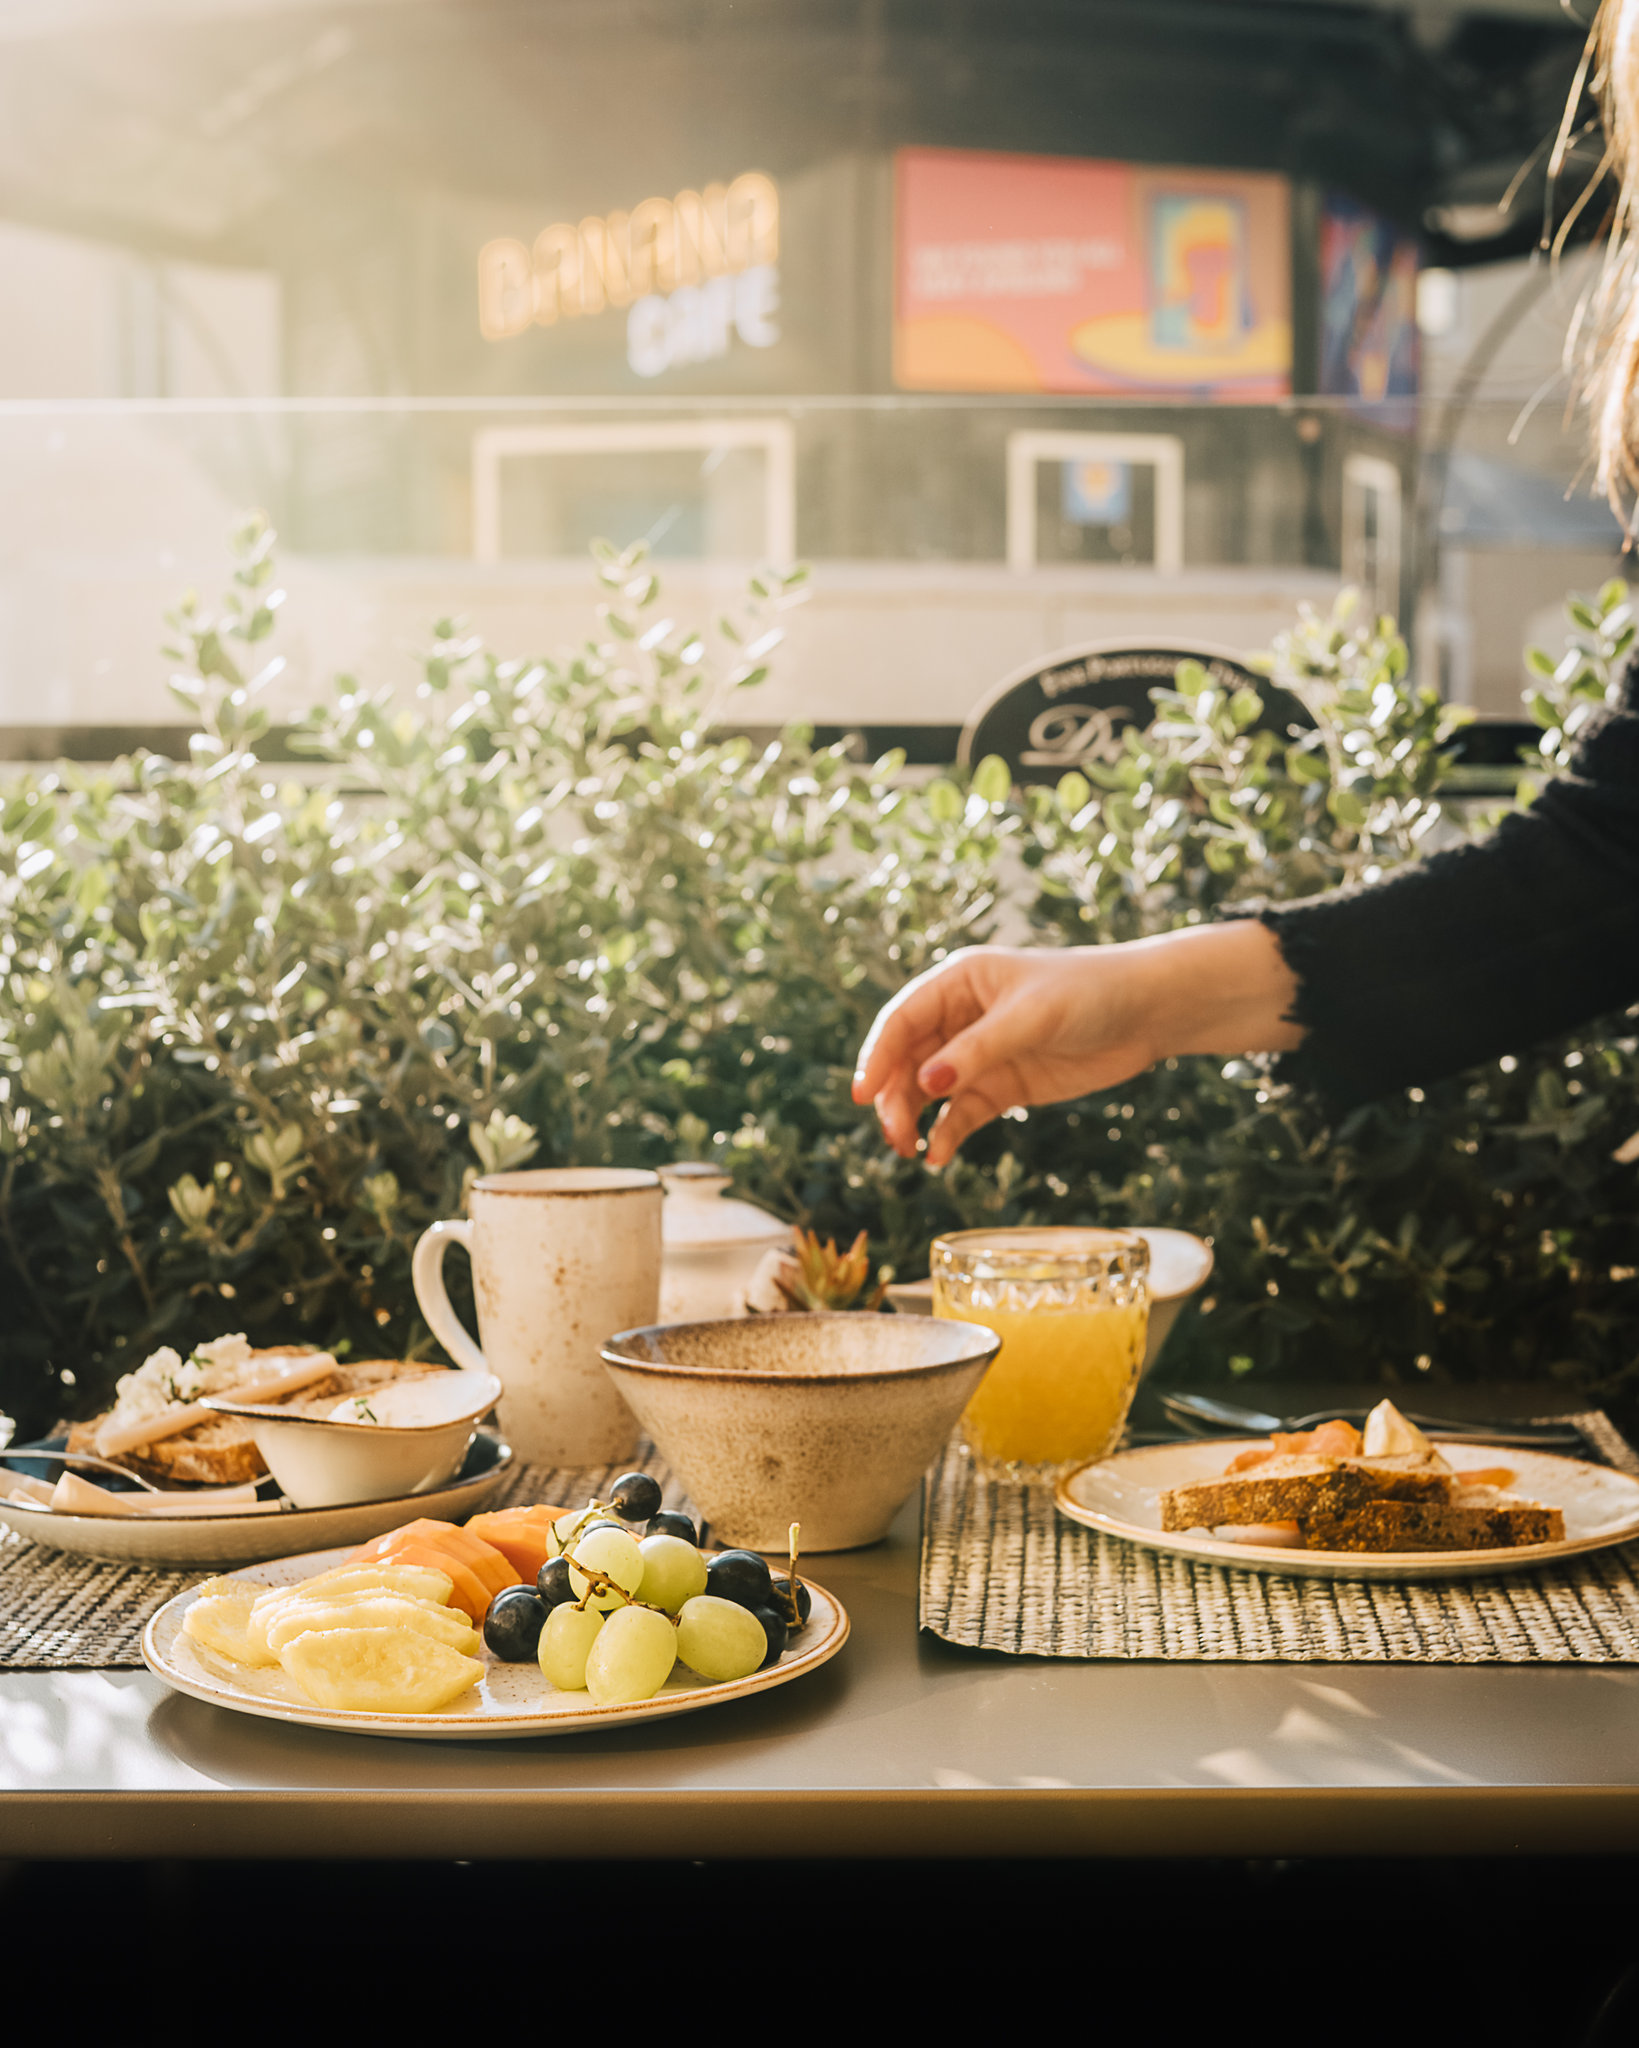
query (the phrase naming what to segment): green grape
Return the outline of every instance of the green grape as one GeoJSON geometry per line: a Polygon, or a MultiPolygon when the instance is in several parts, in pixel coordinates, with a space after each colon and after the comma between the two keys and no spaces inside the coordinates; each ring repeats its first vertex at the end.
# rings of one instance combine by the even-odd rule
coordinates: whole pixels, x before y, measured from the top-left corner
{"type": "Polygon", "coordinates": [[[604,1625],[604,1613],[592,1608],[582,1610],[565,1603],[551,1610],[541,1633],[538,1650],[538,1660],[543,1674],[554,1687],[563,1691],[587,1689],[586,1669],[588,1657],[604,1625]]]}
{"type": "Polygon", "coordinates": [[[679,1537],[662,1533],[645,1538],[639,1546],[644,1565],[643,1576],[636,1597],[673,1615],[687,1600],[704,1592],[707,1582],[706,1560],[696,1546],[679,1537]]]}
{"type": "Polygon", "coordinates": [[[595,1518],[596,1511],[589,1506],[559,1516],[553,1521],[548,1536],[548,1555],[554,1557],[561,1554],[573,1543],[576,1536],[587,1521],[595,1518]]]}
{"type": "MultiPolygon", "coordinates": [[[[600,1527],[579,1538],[568,1552],[571,1566],[570,1581],[577,1599],[587,1596],[591,1582],[574,1566],[581,1564],[605,1574],[628,1594],[635,1595],[644,1575],[644,1561],[638,1543],[626,1532],[614,1528],[600,1527]]],[[[620,1592],[611,1590],[593,1596],[588,1605],[608,1612],[625,1604],[620,1592]]]]}
{"type": "Polygon", "coordinates": [[[630,1606],[609,1615],[592,1646],[585,1668],[586,1685],[597,1706],[631,1703],[651,1698],[662,1688],[677,1658],[677,1631],[671,1621],[650,1607],[630,1606]]]}
{"type": "Polygon", "coordinates": [[[678,1657],[702,1677],[715,1682],[738,1679],[758,1670],[768,1652],[768,1640],[762,1625],[749,1610],[715,1595],[703,1594],[685,1601],[678,1616],[678,1657]]]}

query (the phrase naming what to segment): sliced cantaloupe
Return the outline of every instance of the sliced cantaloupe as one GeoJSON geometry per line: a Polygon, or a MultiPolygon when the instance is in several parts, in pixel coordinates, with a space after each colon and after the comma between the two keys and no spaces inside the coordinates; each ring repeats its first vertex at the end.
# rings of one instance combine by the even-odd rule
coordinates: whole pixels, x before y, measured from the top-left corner
{"type": "Polygon", "coordinates": [[[500,1510],[473,1516],[466,1526],[467,1531],[504,1555],[524,1584],[533,1584],[550,1555],[549,1534],[553,1521],[567,1511],[554,1505],[500,1510]]]}
{"type": "Polygon", "coordinates": [[[388,1546],[396,1546],[398,1539],[405,1538],[425,1543],[465,1564],[488,1589],[491,1596],[509,1586],[519,1582],[517,1573],[502,1554],[480,1538],[451,1523],[422,1518],[408,1523],[367,1545],[357,1556],[361,1559],[387,1554],[388,1546]]]}

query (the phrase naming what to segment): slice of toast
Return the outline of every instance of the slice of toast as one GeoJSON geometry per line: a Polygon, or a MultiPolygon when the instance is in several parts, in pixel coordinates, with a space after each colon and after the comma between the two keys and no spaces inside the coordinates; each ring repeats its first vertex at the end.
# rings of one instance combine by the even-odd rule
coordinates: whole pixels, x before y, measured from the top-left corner
{"type": "MultiPolygon", "coordinates": [[[[116,1461],[137,1475],[162,1486],[239,1484],[264,1477],[268,1469],[254,1443],[250,1419],[241,1416],[214,1415],[192,1428],[125,1453],[116,1461]]],[[[364,1393],[398,1379],[448,1370],[442,1367],[382,1358],[338,1365],[321,1379],[310,1382],[277,1404],[293,1413],[326,1416],[349,1394],[364,1393]]],[[[97,1433],[106,1417],[100,1416],[71,1428],[67,1448],[95,1452],[97,1433]]],[[[258,1349],[250,1354],[250,1363],[310,1356],[314,1346],[288,1345],[258,1349]]]]}
{"type": "MultiPolygon", "coordinates": [[[[253,1440],[251,1421],[241,1416],[214,1415],[190,1429],[124,1453],[116,1462],[161,1486],[242,1484],[265,1476],[267,1468],[253,1440]]],[[[293,1412],[326,1415],[349,1393],[364,1392],[395,1378],[444,1369],[384,1359],[337,1366],[320,1380],[311,1381],[281,1403],[293,1412]]],[[[314,1354],[310,1345],[282,1345],[252,1350],[247,1364],[302,1358],[314,1354]]],[[[67,1448],[95,1452],[98,1434],[106,1415],[72,1426],[67,1448]]]]}
{"type": "Polygon", "coordinates": [[[1370,1500],[1444,1501],[1452,1484],[1449,1469],[1415,1455],[1346,1459],[1297,1455],[1272,1458],[1239,1475],[1165,1490],[1160,1494],[1161,1528],[1168,1531],[1306,1521],[1320,1512],[1337,1515],[1370,1500]]]}
{"type": "MultiPolygon", "coordinates": [[[[194,1428],[125,1453],[116,1462],[130,1471],[161,1486],[200,1484],[214,1486],[238,1484],[262,1478],[268,1470],[253,1440],[249,1424],[242,1417],[214,1416],[194,1428]]],[[[70,1430],[67,1449],[94,1451],[102,1416],[89,1422],[77,1424],[70,1430]]]]}
{"type": "Polygon", "coordinates": [[[1484,1486],[1457,1488],[1449,1501],[1375,1500],[1342,1510],[1323,1507],[1302,1520],[1306,1548],[1347,1552],[1452,1551],[1501,1548],[1563,1540],[1566,1531],[1562,1511],[1484,1486]]]}

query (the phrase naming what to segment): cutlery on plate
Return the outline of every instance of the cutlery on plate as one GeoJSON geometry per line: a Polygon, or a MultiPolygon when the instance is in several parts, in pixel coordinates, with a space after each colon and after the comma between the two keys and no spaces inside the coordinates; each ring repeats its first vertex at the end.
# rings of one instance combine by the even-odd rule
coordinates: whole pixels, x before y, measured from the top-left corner
{"type": "Polygon", "coordinates": [[[152,1493],[165,1491],[140,1475],[117,1463],[89,1453],[24,1446],[13,1448],[4,1454],[8,1461],[51,1460],[67,1465],[91,1467],[110,1472],[130,1481],[139,1489],[152,1493]]]}
{"type": "MultiPolygon", "coordinates": [[[[1211,1430],[1238,1431],[1255,1435],[1302,1432],[1334,1418],[1361,1424],[1370,1410],[1363,1407],[1334,1407],[1295,1417],[1281,1417],[1259,1410],[1188,1393],[1162,1393],[1161,1404],[1179,1424],[1198,1433],[1203,1423],[1211,1430]]],[[[1450,1440],[1544,1449],[1558,1447],[1587,1448],[1582,1434],[1573,1424],[1548,1421],[1453,1419],[1406,1411],[1407,1419],[1421,1429],[1450,1440]]]]}

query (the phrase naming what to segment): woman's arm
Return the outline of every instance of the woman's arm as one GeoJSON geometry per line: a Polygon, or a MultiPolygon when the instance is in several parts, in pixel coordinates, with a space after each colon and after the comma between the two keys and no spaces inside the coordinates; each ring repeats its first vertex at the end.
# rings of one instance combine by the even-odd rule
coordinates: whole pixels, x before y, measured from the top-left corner
{"type": "Polygon", "coordinates": [[[855,1101],[874,1102],[887,1140],[904,1157],[915,1153],[920,1113],[935,1099],[946,1098],[928,1139],[927,1161],[935,1167],[947,1163],[967,1135],[1010,1108],[1062,1100],[1116,1085],[1166,1056],[1296,1048],[1303,1031],[1287,1018],[1298,991],[1275,937],[1256,922],[1243,922],[1191,929],[1124,944],[1047,951],[983,947],[960,952],[903,988],[878,1016],[861,1052],[854,1082],[855,1101]]]}
{"type": "Polygon", "coordinates": [[[1345,1106],[1548,1037],[1639,998],[1639,678],[1630,673],[1625,703],[1592,719],[1565,775],[1484,841],[1415,863],[1376,883],[1134,943],[1043,952],[983,947],[958,954],[908,985],[881,1012],[859,1056],[854,1099],[875,1104],[889,1143],[905,1157],[916,1151],[918,1118],[931,1100],[946,1098],[928,1140],[928,1164],[944,1165],[967,1135],[1009,1108],[1056,1101],[1117,1085],[1161,1058],[1186,1053],[1285,1052],[1284,1070],[1345,1106]]]}

